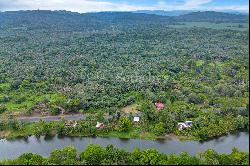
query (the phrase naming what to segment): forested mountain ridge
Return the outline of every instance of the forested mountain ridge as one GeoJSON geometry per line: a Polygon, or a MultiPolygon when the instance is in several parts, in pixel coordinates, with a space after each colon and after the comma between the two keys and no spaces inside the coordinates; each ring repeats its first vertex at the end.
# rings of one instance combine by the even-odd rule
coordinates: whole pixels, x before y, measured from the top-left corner
{"type": "Polygon", "coordinates": [[[2,21],[14,21],[14,19],[17,24],[19,19],[23,20],[27,20],[31,21],[33,19],[38,19],[35,21],[42,21],[41,17],[44,19],[49,21],[55,19],[53,20],[58,19],[57,21],[62,21],[66,23],[71,20],[70,24],[75,22],[80,23],[87,25],[89,23],[88,21],[99,23],[103,23],[122,22],[126,21],[126,23],[130,23],[127,21],[140,21],[140,23],[143,23],[149,21],[158,23],[160,21],[168,20],[168,17],[154,15],[150,15],[139,13],[138,14],[127,12],[108,12],[88,13],[84,13],[82,14],[74,12],[60,11],[38,10],[36,11],[25,11],[3,12],[0,14],[1,18],[2,21]],[[61,19],[63,20],[58,20],[61,19]]]}
{"type": "Polygon", "coordinates": [[[233,14],[218,12],[209,11],[203,12],[193,12],[185,14],[178,16],[163,16],[152,14],[137,13],[127,12],[109,12],[87,13],[82,14],[74,12],[60,11],[39,10],[35,11],[20,11],[0,12],[0,16],[1,22],[0,24],[5,24],[12,21],[17,24],[21,23],[17,21],[25,21],[22,23],[29,23],[29,19],[33,19],[37,21],[42,21],[44,18],[51,25],[50,19],[57,19],[58,22],[62,21],[72,23],[83,23],[88,24],[92,22],[101,23],[106,24],[104,23],[126,22],[126,24],[131,23],[149,23],[154,24],[162,22],[179,21],[191,21],[195,22],[196,21],[200,22],[204,21],[215,22],[248,22],[248,15],[233,14]]]}
{"type": "MultiPolygon", "coordinates": [[[[130,12],[137,13],[154,14],[164,16],[178,16],[191,13],[193,12],[197,12],[197,10],[174,10],[170,11],[160,10],[139,10],[135,11],[132,11],[130,12]]],[[[224,10],[219,12],[223,13],[236,14],[244,15],[248,15],[248,13],[246,12],[242,12],[234,10],[224,10]]],[[[204,12],[203,10],[202,12],[204,12]]]]}
{"type": "Polygon", "coordinates": [[[206,11],[204,12],[194,12],[178,16],[176,19],[180,21],[190,21],[197,22],[195,21],[202,22],[248,22],[249,19],[248,18],[249,16],[248,15],[236,14],[226,13],[210,11],[206,11]]]}
{"type": "Polygon", "coordinates": [[[157,10],[139,10],[137,11],[133,11],[133,13],[138,13],[153,14],[165,16],[177,16],[190,13],[194,11],[188,10],[175,10],[171,11],[157,10]]]}
{"type": "Polygon", "coordinates": [[[54,106],[63,107],[67,112],[100,113],[108,112],[112,115],[120,111],[124,107],[134,103],[141,105],[139,109],[143,114],[144,127],[139,128],[147,131],[154,131],[160,126],[162,133],[171,133],[176,131],[176,125],[178,121],[193,120],[195,125],[192,129],[178,134],[189,135],[204,138],[221,135],[236,130],[247,128],[249,109],[248,101],[249,97],[249,59],[248,55],[249,45],[249,31],[241,28],[246,21],[240,16],[226,14],[215,18],[219,13],[211,14],[211,19],[200,13],[195,13],[178,17],[169,17],[145,14],[138,14],[126,12],[112,12],[80,14],[63,11],[21,11],[17,12],[0,12],[0,89],[1,115],[18,114],[32,115],[37,106],[43,104],[47,106],[46,112],[54,114],[54,106]],[[222,25],[223,29],[191,26],[187,28],[178,27],[181,21],[216,21],[216,19],[226,24],[214,24],[217,26],[222,25]],[[157,113],[153,103],[157,101],[161,101],[167,105],[165,109],[157,113]],[[231,18],[238,24],[231,24],[231,18]],[[234,26],[237,29],[229,29],[234,26]]]}

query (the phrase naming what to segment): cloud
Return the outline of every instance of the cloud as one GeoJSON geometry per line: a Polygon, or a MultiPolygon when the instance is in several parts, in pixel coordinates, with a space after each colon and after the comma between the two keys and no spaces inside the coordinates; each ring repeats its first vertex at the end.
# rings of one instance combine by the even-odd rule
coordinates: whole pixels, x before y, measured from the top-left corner
{"type": "Polygon", "coordinates": [[[221,11],[228,10],[232,10],[245,12],[249,13],[249,6],[247,5],[230,5],[228,6],[213,6],[204,8],[203,11],[204,9],[207,10],[221,11]]]}
{"type": "Polygon", "coordinates": [[[43,10],[66,10],[70,11],[83,13],[88,12],[111,11],[124,11],[147,10],[219,10],[217,11],[224,10],[238,10],[248,12],[248,5],[228,6],[207,6],[213,0],[183,0],[185,1],[161,0],[157,1],[155,5],[133,5],[126,3],[121,3],[113,1],[107,0],[0,0],[0,11],[19,10],[34,10],[38,9],[43,10]]]}
{"type": "Polygon", "coordinates": [[[166,1],[161,0],[157,2],[157,5],[160,6],[165,6],[166,5],[166,1]]]}
{"type": "Polygon", "coordinates": [[[154,6],[161,9],[174,10],[185,10],[197,8],[205,4],[207,4],[213,1],[211,0],[186,0],[179,2],[181,1],[171,0],[159,0],[157,4],[154,6]]]}
{"type": "Polygon", "coordinates": [[[183,7],[190,8],[195,8],[205,4],[207,4],[213,1],[211,0],[185,0],[185,2],[183,6],[183,7]]]}
{"type": "Polygon", "coordinates": [[[30,10],[34,9],[49,10],[66,10],[79,12],[83,12],[104,11],[126,11],[137,10],[141,10],[146,9],[151,10],[155,9],[151,6],[137,6],[129,5],[125,3],[114,3],[105,1],[89,0],[0,0],[0,10],[30,10]]]}
{"type": "Polygon", "coordinates": [[[206,5],[212,2],[214,0],[184,0],[184,2],[182,3],[178,3],[172,4],[166,2],[168,1],[158,1],[157,8],[163,10],[197,10],[206,11],[210,10],[217,11],[231,10],[235,10],[249,13],[249,5],[230,5],[216,6],[206,5]]]}

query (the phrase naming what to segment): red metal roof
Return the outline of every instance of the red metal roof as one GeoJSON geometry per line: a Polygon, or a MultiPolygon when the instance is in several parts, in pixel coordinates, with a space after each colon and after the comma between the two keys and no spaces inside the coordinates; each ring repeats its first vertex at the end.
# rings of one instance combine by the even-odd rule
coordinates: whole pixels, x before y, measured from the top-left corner
{"type": "Polygon", "coordinates": [[[159,110],[160,110],[164,108],[166,106],[164,104],[160,102],[156,102],[155,105],[158,111],[159,110]]]}

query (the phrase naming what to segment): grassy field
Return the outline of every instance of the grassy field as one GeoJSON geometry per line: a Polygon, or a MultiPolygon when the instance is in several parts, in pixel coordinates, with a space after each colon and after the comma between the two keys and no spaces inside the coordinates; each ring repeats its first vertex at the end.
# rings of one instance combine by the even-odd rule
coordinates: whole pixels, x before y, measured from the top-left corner
{"type": "Polygon", "coordinates": [[[133,113],[137,112],[137,109],[138,105],[136,104],[132,104],[134,105],[130,105],[125,107],[121,109],[122,112],[129,113],[133,113]]]}

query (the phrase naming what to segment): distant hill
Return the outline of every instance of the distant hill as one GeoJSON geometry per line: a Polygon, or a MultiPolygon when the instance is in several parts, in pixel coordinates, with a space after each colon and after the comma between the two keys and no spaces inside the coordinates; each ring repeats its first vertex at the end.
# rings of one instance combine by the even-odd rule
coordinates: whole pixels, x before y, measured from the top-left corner
{"type": "Polygon", "coordinates": [[[133,20],[131,21],[148,22],[150,21],[155,22],[162,21],[166,21],[170,20],[170,17],[162,16],[151,14],[140,13],[124,12],[97,12],[95,13],[87,13],[83,15],[88,16],[89,16],[93,17],[97,19],[101,19],[107,21],[125,21],[125,20],[129,21],[133,20]]]}
{"type": "MultiPolygon", "coordinates": [[[[119,19],[128,20],[141,21],[145,22],[146,21],[155,22],[159,21],[160,22],[167,22],[165,21],[172,22],[186,21],[189,22],[233,22],[237,23],[248,22],[248,15],[246,14],[237,14],[220,12],[210,11],[198,11],[194,12],[190,10],[179,10],[173,11],[153,10],[154,11],[146,10],[141,10],[143,11],[129,12],[105,12],[91,13],[87,13],[87,15],[89,15],[104,19],[107,21],[114,20],[121,20],[119,19]]],[[[234,12],[232,11],[227,11],[230,12],[234,12]]]]}
{"type": "MultiPolygon", "coordinates": [[[[178,16],[188,14],[194,12],[199,12],[195,10],[174,10],[170,11],[160,10],[139,10],[137,11],[130,11],[133,13],[139,13],[152,14],[164,16],[178,16]]],[[[248,13],[234,10],[224,10],[219,12],[233,14],[248,15],[248,13]]]]}
{"type": "Polygon", "coordinates": [[[81,14],[76,12],[60,11],[38,10],[34,10],[32,11],[18,11],[4,12],[0,12],[0,25],[5,25],[19,26],[21,25],[28,26],[32,24],[31,28],[37,28],[42,27],[63,29],[68,28],[78,29],[82,29],[83,27],[91,29],[91,28],[96,26],[101,27],[116,25],[123,26],[132,26],[136,24],[146,25],[155,24],[170,24],[178,22],[242,22],[248,22],[248,15],[231,14],[227,13],[207,11],[205,12],[193,12],[177,16],[165,16],[153,14],[138,13],[126,12],[107,12],[85,13],[81,14]]]}
{"type": "Polygon", "coordinates": [[[141,13],[150,14],[154,14],[164,16],[178,16],[186,14],[193,12],[195,11],[189,10],[175,10],[171,11],[157,10],[139,10],[137,11],[133,11],[133,13],[141,13]]]}
{"type": "Polygon", "coordinates": [[[221,12],[233,14],[247,15],[249,15],[249,13],[245,12],[244,12],[233,10],[224,10],[222,11],[221,12]]]}
{"type": "Polygon", "coordinates": [[[248,22],[248,15],[236,14],[227,13],[211,11],[206,11],[202,12],[198,11],[200,12],[194,12],[183,15],[181,15],[175,18],[176,20],[181,21],[185,21],[202,22],[248,22]]]}
{"type": "Polygon", "coordinates": [[[21,26],[33,28],[37,29],[44,28],[51,29],[49,28],[61,30],[68,29],[80,30],[85,29],[93,29],[93,27],[106,28],[114,25],[123,27],[128,26],[133,26],[137,24],[143,25],[145,24],[149,25],[154,24],[167,24],[172,18],[165,16],[152,15],[140,13],[122,12],[108,12],[86,13],[80,14],[80,13],[64,11],[35,10],[31,11],[20,11],[0,12],[0,26],[7,26],[14,27],[21,26]]]}
{"type": "Polygon", "coordinates": [[[52,11],[48,10],[27,10],[25,11],[12,11],[0,12],[0,16],[8,18],[9,17],[38,17],[42,16],[46,18],[49,17],[63,17],[68,18],[73,17],[80,18],[78,17],[84,18],[101,19],[111,20],[120,19],[132,19],[132,20],[144,18],[147,20],[158,18],[156,19],[165,19],[165,21],[168,17],[159,16],[152,14],[139,13],[125,12],[108,12],[110,11],[104,12],[95,12],[83,13],[73,12],[61,10],[52,11]]]}

